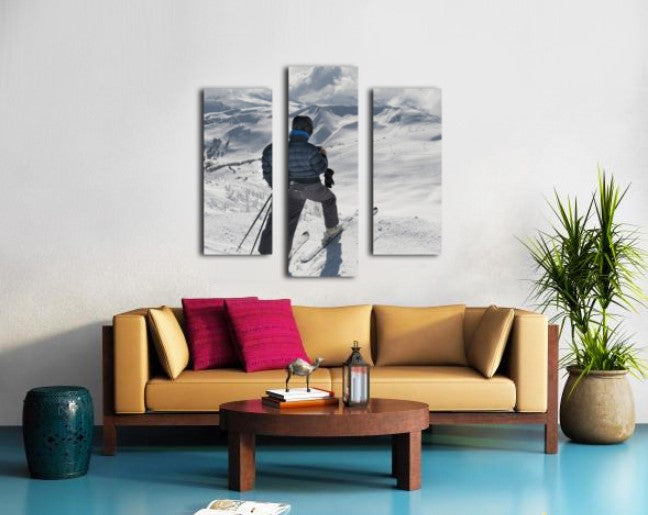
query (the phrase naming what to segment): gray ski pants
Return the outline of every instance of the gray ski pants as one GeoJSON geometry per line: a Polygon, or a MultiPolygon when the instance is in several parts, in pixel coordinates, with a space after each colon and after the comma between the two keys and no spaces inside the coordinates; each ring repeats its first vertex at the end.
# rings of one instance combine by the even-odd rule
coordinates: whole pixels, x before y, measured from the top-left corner
{"type": "Polygon", "coordinates": [[[263,255],[267,255],[272,254],[272,231],[273,219],[272,206],[270,206],[270,212],[265,225],[262,232],[258,248],[259,254],[263,255]]]}
{"type": "Polygon", "coordinates": [[[289,254],[292,248],[294,236],[305,202],[309,200],[322,203],[324,221],[326,228],[331,228],[335,227],[339,224],[338,209],[337,211],[336,197],[332,191],[320,182],[308,184],[291,182],[288,189],[288,221],[287,250],[289,254]]]}

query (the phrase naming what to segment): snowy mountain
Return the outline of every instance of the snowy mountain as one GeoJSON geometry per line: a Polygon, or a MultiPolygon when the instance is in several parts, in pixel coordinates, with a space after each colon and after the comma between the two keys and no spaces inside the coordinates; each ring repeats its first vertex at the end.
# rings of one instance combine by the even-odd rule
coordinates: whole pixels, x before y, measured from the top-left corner
{"type": "Polygon", "coordinates": [[[373,205],[378,208],[373,220],[373,253],[377,255],[416,255],[439,254],[441,249],[441,203],[442,169],[441,152],[442,146],[441,90],[437,88],[382,88],[374,90],[373,119],[373,205]]]}
{"type": "Polygon", "coordinates": [[[294,277],[337,276],[353,276],[357,275],[358,243],[357,226],[358,192],[357,176],[358,168],[358,117],[357,94],[357,71],[356,67],[338,66],[298,66],[289,68],[289,124],[296,115],[310,116],[314,124],[314,131],[309,141],[326,149],[330,168],[335,171],[333,192],[336,196],[340,219],[350,219],[348,226],[338,239],[308,263],[302,263],[299,258],[300,252],[306,252],[319,244],[325,229],[321,208],[321,204],[307,201],[296,231],[297,236],[307,230],[311,238],[289,263],[288,272],[294,277]]]}
{"type": "Polygon", "coordinates": [[[238,248],[249,227],[271,193],[270,189],[262,178],[260,158],[264,147],[272,141],[272,97],[270,89],[226,88],[205,89],[203,103],[203,170],[204,192],[204,254],[257,254],[257,248],[253,248],[254,240],[260,226],[260,219],[242,246],[238,248]]]}

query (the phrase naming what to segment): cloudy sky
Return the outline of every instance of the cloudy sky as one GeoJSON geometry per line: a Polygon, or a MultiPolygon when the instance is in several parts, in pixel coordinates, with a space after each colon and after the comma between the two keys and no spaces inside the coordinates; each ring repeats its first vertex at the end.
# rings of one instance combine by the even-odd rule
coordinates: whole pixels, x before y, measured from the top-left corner
{"type": "Polygon", "coordinates": [[[423,88],[380,88],[374,90],[373,101],[374,107],[380,107],[387,106],[397,108],[411,108],[441,117],[441,89],[434,87],[427,87],[423,88]]]}
{"type": "Polygon", "coordinates": [[[290,66],[289,71],[289,99],[294,102],[321,105],[352,105],[357,106],[358,100],[358,68],[353,66],[290,66]]]}
{"type": "Polygon", "coordinates": [[[272,90],[268,88],[207,88],[203,90],[203,109],[204,113],[219,111],[223,109],[224,105],[229,108],[241,108],[271,104],[272,102],[272,90]]]}

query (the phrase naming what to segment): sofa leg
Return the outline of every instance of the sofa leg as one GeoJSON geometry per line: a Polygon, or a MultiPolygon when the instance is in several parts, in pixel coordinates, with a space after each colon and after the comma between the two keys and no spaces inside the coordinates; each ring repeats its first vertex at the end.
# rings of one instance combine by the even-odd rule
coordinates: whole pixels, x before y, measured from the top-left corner
{"type": "Polygon", "coordinates": [[[545,440],[544,438],[545,452],[547,454],[556,454],[558,451],[558,424],[556,420],[552,420],[547,422],[544,427],[544,432],[545,440]]]}
{"type": "Polygon", "coordinates": [[[108,456],[113,456],[116,454],[117,446],[117,436],[116,427],[111,417],[105,417],[104,422],[102,434],[102,454],[108,456]]]}
{"type": "Polygon", "coordinates": [[[103,326],[102,331],[102,357],[103,379],[103,420],[102,443],[102,455],[112,456],[116,454],[117,440],[116,428],[114,416],[114,369],[113,326],[103,326]]]}
{"type": "Polygon", "coordinates": [[[547,410],[545,422],[545,454],[556,454],[558,451],[558,360],[559,350],[558,346],[559,338],[559,327],[553,323],[548,329],[548,367],[547,390],[547,410]]]}

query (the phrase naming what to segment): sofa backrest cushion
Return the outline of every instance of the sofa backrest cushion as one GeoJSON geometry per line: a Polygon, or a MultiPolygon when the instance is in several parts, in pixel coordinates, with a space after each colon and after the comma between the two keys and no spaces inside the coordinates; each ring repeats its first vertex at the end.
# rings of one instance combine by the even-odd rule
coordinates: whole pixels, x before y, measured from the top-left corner
{"type": "Polygon", "coordinates": [[[468,349],[468,345],[478,326],[481,321],[483,315],[489,307],[469,307],[467,306],[465,310],[464,319],[464,342],[466,354],[467,356],[468,349]]]}
{"type": "Polygon", "coordinates": [[[378,305],[374,307],[376,329],[376,365],[467,365],[464,347],[463,330],[465,305],[455,305],[432,307],[409,307],[378,305]]]}
{"type": "Polygon", "coordinates": [[[186,369],[189,361],[189,350],[188,345],[181,327],[173,311],[167,305],[160,308],[152,308],[148,310],[147,315],[155,346],[161,365],[170,378],[175,379],[180,373],[186,369]]]}
{"type": "Polygon", "coordinates": [[[483,315],[479,324],[467,344],[467,359],[469,365],[479,371],[487,378],[492,378],[500,364],[513,322],[514,316],[514,310],[509,308],[499,308],[493,305],[488,308],[483,315]]]}
{"type": "Polygon", "coordinates": [[[351,349],[354,340],[358,341],[363,357],[368,364],[372,364],[371,353],[371,305],[351,305],[353,306],[325,307],[293,306],[293,313],[307,354],[313,358],[320,357],[324,358],[323,366],[341,366],[351,353],[351,349]]]}
{"type": "Polygon", "coordinates": [[[227,299],[225,303],[231,326],[235,345],[244,368],[248,372],[283,368],[295,359],[300,358],[310,361],[304,349],[292,312],[290,299],[269,300],[249,299],[227,299]]]}
{"type": "Polygon", "coordinates": [[[211,298],[191,299],[183,298],[182,303],[192,366],[193,370],[200,370],[214,368],[233,368],[241,366],[236,350],[230,336],[230,329],[226,311],[225,310],[225,298],[211,298]]]}

